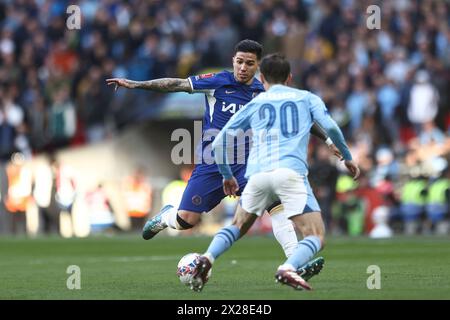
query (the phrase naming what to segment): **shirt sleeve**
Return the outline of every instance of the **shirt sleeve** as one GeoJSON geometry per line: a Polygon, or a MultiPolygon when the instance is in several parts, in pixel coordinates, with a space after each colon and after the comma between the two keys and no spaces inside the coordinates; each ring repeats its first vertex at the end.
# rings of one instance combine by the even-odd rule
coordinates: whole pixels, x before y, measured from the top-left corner
{"type": "Polygon", "coordinates": [[[333,142],[342,154],[345,160],[352,160],[352,157],[341,130],[336,123],[331,117],[328,110],[325,105],[321,98],[314,94],[310,93],[309,100],[309,104],[310,110],[313,120],[317,122],[327,133],[333,142]]]}
{"type": "MultiPolygon", "coordinates": [[[[230,179],[233,175],[229,163],[227,155],[227,136],[236,136],[240,130],[244,131],[250,129],[250,109],[251,103],[250,103],[241,109],[235,114],[233,115],[227,123],[222,129],[214,140],[212,144],[215,160],[216,164],[218,165],[219,171],[225,179],[230,179]]],[[[234,143],[234,140],[230,142],[234,143]]]]}
{"type": "Polygon", "coordinates": [[[219,73],[216,74],[212,73],[207,73],[209,74],[205,74],[188,77],[188,79],[192,89],[192,92],[205,92],[216,89],[223,85],[224,84],[224,80],[223,76],[219,73]]]}

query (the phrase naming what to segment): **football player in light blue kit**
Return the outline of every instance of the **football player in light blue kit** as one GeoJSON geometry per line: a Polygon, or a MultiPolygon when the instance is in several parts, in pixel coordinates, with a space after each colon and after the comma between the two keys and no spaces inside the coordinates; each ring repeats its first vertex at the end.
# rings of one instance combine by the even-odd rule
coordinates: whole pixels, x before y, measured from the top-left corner
{"type": "Polygon", "coordinates": [[[359,168],[353,160],[340,129],[330,116],[322,100],[310,92],[296,89],[286,86],[291,78],[289,62],[277,53],[264,58],[260,64],[261,78],[266,92],[259,95],[231,118],[221,131],[213,143],[216,162],[223,177],[224,194],[235,196],[240,188],[230,166],[228,140],[237,134],[251,130],[253,144],[248,158],[245,176],[248,180],[241,197],[241,206],[237,211],[232,225],[224,228],[215,236],[205,254],[198,259],[191,286],[193,290],[200,291],[208,279],[207,274],[216,258],[231,247],[234,242],[246,233],[258,216],[262,215],[266,207],[278,199],[282,203],[285,216],[290,218],[304,237],[298,244],[294,251],[278,269],[275,276],[277,281],[298,289],[313,289],[297,272],[298,268],[312,259],[324,246],[325,229],[318,204],[309,185],[307,177],[308,173],[307,152],[311,128],[314,120],[323,127],[344,157],[346,166],[355,180],[359,175],[359,168]]]}

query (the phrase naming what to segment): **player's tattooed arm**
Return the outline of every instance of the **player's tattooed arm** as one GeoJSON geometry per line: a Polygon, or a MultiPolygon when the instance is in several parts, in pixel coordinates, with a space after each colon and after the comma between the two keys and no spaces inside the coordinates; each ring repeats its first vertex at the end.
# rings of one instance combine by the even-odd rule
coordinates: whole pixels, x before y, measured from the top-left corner
{"type": "Polygon", "coordinates": [[[170,78],[163,78],[159,79],[145,81],[131,81],[132,85],[136,88],[146,89],[149,90],[161,92],[178,92],[182,91],[187,92],[191,92],[191,87],[188,79],[170,78]]]}
{"type": "Polygon", "coordinates": [[[192,92],[192,88],[188,79],[172,78],[164,78],[152,80],[144,81],[136,81],[127,79],[119,78],[114,78],[108,79],[106,81],[108,85],[115,85],[115,91],[121,86],[126,88],[133,89],[137,88],[160,92],[192,92]]]}

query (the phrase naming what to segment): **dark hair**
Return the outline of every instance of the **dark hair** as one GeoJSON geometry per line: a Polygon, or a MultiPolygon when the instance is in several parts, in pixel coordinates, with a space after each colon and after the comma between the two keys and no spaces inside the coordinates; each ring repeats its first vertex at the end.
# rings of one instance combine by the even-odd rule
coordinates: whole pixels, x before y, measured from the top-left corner
{"type": "Polygon", "coordinates": [[[263,51],[262,45],[255,41],[247,39],[241,41],[235,46],[234,51],[235,55],[238,52],[247,52],[254,53],[257,57],[258,60],[260,60],[262,55],[262,49],[263,51]]]}
{"type": "Polygon", "coordinates": [[[274,53],[266,56],[262,59],[260,66],[260,71],[264,76],[267,82],[273,84],[284,83],[287,79],[291,71],[289,62],[285,58],[284,56],[278,53],[274,53]]]}

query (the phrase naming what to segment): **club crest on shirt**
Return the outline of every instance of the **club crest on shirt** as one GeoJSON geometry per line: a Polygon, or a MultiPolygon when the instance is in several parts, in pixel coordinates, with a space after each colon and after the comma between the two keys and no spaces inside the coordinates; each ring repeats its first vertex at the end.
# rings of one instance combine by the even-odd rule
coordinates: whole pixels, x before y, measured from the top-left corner
{"type": "Polygon", "coordinates": [[[198,206],[199,205],[201,204],[202,200],[201,196],[197,195],[194,195],[192,198],[192,202],[193,204],[198,206]]]}

